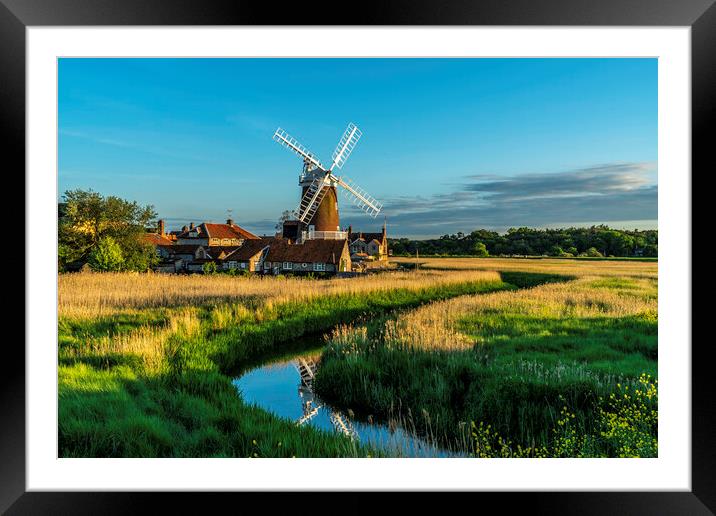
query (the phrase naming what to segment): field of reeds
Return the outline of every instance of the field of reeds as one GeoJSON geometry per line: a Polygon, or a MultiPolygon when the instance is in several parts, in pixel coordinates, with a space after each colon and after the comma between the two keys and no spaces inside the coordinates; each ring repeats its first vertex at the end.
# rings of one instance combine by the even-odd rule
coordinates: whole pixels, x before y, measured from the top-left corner
{"type": "Polygon", "coordinates": [[[525,456],[648,456],[656,454],[655,380],[657,371],[657,263],[640,262],[507,259],[422,259],[416,269],[412,259],[398,259],[404,270],[346,279],[322,280],[274,277],[186,276],[122,273],[63,274],[58,278],[59,400],[58,436],[60,456],[87,457],[336,457],[377,455],[342,436],[291,423],[242,402],[230,380],[245,368],[286,352],[302,336],[335,329],[333,341],[324,354],[315,384],[322,398],[359,415],[410,420],[417,430],[446,441],[472,442],[476,456],[525,456]]]}
{"type": "Polygon", "coordinates": [[[448,274],[435,270],[418,273],[394,272],[366,275],[362,277],[326,280],[318,280],[296,277],[252,276],[242,277],[223,275],[175,275],[144,273],[99,273],[61,274],[58,279],[58,308],[60,317],[81,318],[93,318],[135,310],[154,308],[204,305],[210,303],[230,302],[251,307],[262,305],[275,305],[290,302],[305,302],[314,298],[341,295],[350,296],[361,296],[373,292],[384,292],[399,289],[418,290],[442,285],[499,280],[499,274],[493,270],[478,271],[474,270],[458,271],[448,274]]]}
{"type": "MultiPolygon", "coordinates": [[[[645,262],[478,259],[439,259],[420,260],[422,270],[502,270],[504,280],[516,282],[523,273],[563,276],[569,281],[546,281],[526,289],[462,296],[420,307],[376,326],[343,326],[335,330],[314,384],[320,396],[337,406],[369,417],[409,417],[424,434],[436,435],[447,444],[470,441],[477,456],[655,456],[657,452],[656,380],[657,376],[657,264],[645,262]]],[[[414,264],[416,260],[400,259],[402,263],[414,264]]]]}
{"type": "Polygon", "coordinates": [[[654,261],[618,260],[589,259],[535,258],[419,258],[395,257],[391,261],[399,265],[414,268],[418,263],[418,270],[428,271],[443,270],[468,271],[472,270],[495,271],[511,271],[545,273],[573,276],[593,275],[598,276],[646,277],[657,279],[658,263],[654,261]]]}
{"type": "Polygon", "coordinates": [[[376,452],[362,448],[344,437],[291,423],[244,404],[231,382],[231,376],[263,356],[281,352],[302,335],[325,331],[335,326],[462,295],[511,288],[495,271],[425,271],[417,272],[389,272],[352,279],[320,280],[280,278],[93,273],[63,274],[58,278],[59,402],[58,431],[60,457],[156,457],[365,456],[376,452]]]}

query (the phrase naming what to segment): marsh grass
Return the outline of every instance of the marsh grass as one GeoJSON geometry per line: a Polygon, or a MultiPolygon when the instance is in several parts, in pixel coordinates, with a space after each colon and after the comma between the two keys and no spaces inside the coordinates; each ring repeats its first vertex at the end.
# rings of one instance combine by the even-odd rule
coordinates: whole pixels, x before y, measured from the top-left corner
{"type": "Polygon", "coordinates": [[[79,274],[60,277],[59,372],[59,432],[60,456],[66,457],[265,456],[312,456],[365,457],[376,453],[342,436],[310,428],[300,428],[242,402],[228,375],[247,366],[258,357],[282,352],[283,344],[308,334],[324,331],[337,324],[379,316],[397,308],[406,308],[459,295],[507,288],[496,273],[475,271],[464,273],[434,271],[418,275],[388,274],[356,282],[262,279],[191,277],[178,288],[167,289],[166,275],[79,274]],[[207,281],[208,294],[195,290],[201,281],[207,281]]]}
{"type": "Polygon", "coordinates": [[[153,308],[203,305],[226,303],[246,307],[249,311],[261,306],[269,307],[294,302],[303,303],[319,297],[340,296],[362,296],[399,289],[418,290],[443,285],[487,281],[501,281],[497,271],[465,271],[422,271],[415,273],[397,272],[393,271],[353,278],[322,280],[277,276],[179,275],[127,273],[87,273],[61,274],[58,279],[58,310],[60,316],[75,319],[92,318],[153,308]]]}
{"type": "Polygon", "coordinates": [[[565,261],[443,260],[434,270],[430,259],[419,271],[389,272],[359,278],[319,281],[295,278],[105,274],[62,274],[59,279],[59,439],[61,456],[112,457],[118,456],[363,457],[377,453],[342,436],[296,426],[242,402],[228,376],[274,354],[286,353],[298,338],[340,326],[316,379],[330,395],[320,396],[336,405],[410,426],[434,442],[469,443],[469,421],[491,420],[507,435],[545,442],[564,402],[574,409],[576,423],[585,432],[597,424],[589,412],[596,397],[612,393],[614,382],[632,386],[637,370],[656,372],[656,263],[581,262],[578,266],[565,261]],[[363,335],[353,331],[355,322],[373,321],[363,335]],[[384,317],[395,309],[404,311],[398,319],[384,317]]]}
{"type": "MultiPolygon", "coordinates": [[[[384,324],[383,331],[370,336],[364,328],[340,327],[335,331],[314,384],[320,396],[339,407],[380,416],[389,415],[397,404],[417,416],[416,427],[423,432],[430,431],[449,442],[464,438],[465,422],[476,421],[491,425],[492,430],[526,449],[555,449],[551,429],[558,423],[563,406],[569,406],[571,427],[582,436],[599,435],[601,423],[598,400],[607,398],[622,386],[635,390],[642,373],[657,376],[657,286],[652,264],[600,262],[606,268],[597,275],[592,262],[576,269],[570,264],[565,268],[561,261],[544,274],[569,273],[573,281],[551,282],[519,290],[462,296],[420,307],[384,324]]],[[[603,439],[592,439],[580,453],[590,455],[620,455],[603,439]]],[[[639,453],[649,454],[654,451],[644,445],[639,453]]]]}
{"type": "Polygon", "coordinates": [[[517,259],[507,258],[420,258],[422,259],[396,257],[392,260],[399,265],[403,264],[413,266],[418,262],[420,271],[426,272],[432,270],[475,271],[473,270],[550,274],[580,277],[587,275],[602,277],[618,277],[629,278],[636,277],[657,279],[658,263],[653,261],[615,260],[616,261],[563,259],[547,258],[521,258],[517,259]]]}

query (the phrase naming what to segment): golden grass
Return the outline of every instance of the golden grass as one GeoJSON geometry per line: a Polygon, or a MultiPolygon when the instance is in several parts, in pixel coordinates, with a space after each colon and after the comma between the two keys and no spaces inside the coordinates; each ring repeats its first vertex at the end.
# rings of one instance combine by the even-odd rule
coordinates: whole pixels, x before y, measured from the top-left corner
{"type": "Polygon", "coordinates": [[[72,348],[65,349],[64,352],[67,357],[78,356],[89,354],[98,357],[104,357],[124,355],[133,355],[140,358],[148,369],[157,369],[166,355],[174,350],[166,348],[170,343],[169,337],[176,334],[180,334],[186,337],[197,334],[200,329],[200,319],[196,309],[191,307],[184,307],[167,314],[168,318],[167,323],[159,326],[147,324],[130,331],[113,335],[94,336],[86,338],[85,346],[76,349],[72,348]]]}
{"type": "Polygon", "coordinates": [[[412,348],[439,350],[454,350],[470,348],[475,344],[475,340],[462,333],[459,328],[460,321],[468,316],[479,325],[480,315],[485,321],[496,314],[508,313],[553,319],[604,317],[621,317],[640,314],[657,319],[657,286],[655,278],[637,276],[611,285],[598,276],[585,274],[570,282],[547,284],[517,291],[503,291],[487,294],[463,296],[421,307],[404,314],[398,320],[386,322],[386,342],[412,348]]]}
{"type": "MultiPolygon", "coordinates": [[[[401,289],[418,290],[435,286],[473,282],[499,280],[499,274],[493,271],[470,270],[466,271],[445,271],[389,272],[354,278],[323,280],[319,281],[309,279],[259,276],[235,277],[224,275],[170,275],[146,273],[86,273],[60,274],[58,280],[58,308],[60,317],[89,318],[149,308],[185,306],[219,302],[250,303],[260,306],[296,301],[305,301],[319,297],[339,294],[352,295],[364,295],[371,292],[401,289]]],[[[217,326],[232,319],[230,314],[217,313],[217,326]]]]}
{"type": "Polygon", "coordinates": [[[422,270],[491,270],[531,272],[561,274],[579,276],[589,275],[598,276],[618,276],[652,278],[657,278],[658,262],[645,262],[625,260],[592,260],[499,258],[419,258],[421,259],[396,257],[390,260],[397,263],[419,263],[422,270]]]}

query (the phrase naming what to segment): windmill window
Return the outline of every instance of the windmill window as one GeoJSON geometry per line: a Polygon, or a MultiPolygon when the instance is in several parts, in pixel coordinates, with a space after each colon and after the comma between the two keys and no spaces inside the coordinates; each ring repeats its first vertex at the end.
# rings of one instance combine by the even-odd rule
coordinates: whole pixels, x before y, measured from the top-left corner
{"type": "Polygon", "coordinates": [[[241,264],[241,268],[244,269],[246,268],[246,263],[242,262],[241,264]]]}
{"type": "Polygon", "coordinates": [[[308,267],[308,264],[306,263],[302,263],[302,268],[304,268],[304,269],[308,267]]]}

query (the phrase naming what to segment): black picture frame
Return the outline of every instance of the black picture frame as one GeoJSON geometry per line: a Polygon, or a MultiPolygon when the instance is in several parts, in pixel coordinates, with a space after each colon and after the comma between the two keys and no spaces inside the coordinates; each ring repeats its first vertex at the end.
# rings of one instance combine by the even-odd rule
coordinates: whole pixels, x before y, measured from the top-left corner
{"type": "MultiPolygon", "coordinates": [[[[355,3],[347,16],[336,7],[312,3],[296,3],[278,7],[274,2],[175,0],[0,0],[0,119],[5,133],[2,141],[4,164],[14,163],[15,169],[25,169],[25,31],[28,26],[192,25],[418,25],[690,26],[692,42],[692,169],[705,174],[716,169],[708,128],[716,110],[716,6],[713,0],[456,0],[444,1],[408,0],[355,3]]],[[[716,510],[716,448],[714,437],[716,406],[712,401],[711,364],[707,357],[711,342],[703,341],[703,346],[692,346],[692,488],[691,492],[587,492],[479,493],[480,497],[504,503],[508,498],[511,510],[523,505],[533,513],[626,514],[713,514],[716,510]]],[[[149,497],[159,497],[165,511],[188,508],[186,495],[179,493],[91,493],[25,492],[25,356],[22,347],[16,346],[4,354],[4,361],[14,366],[2,368],[0,398],[0,510],[12,514],[120,514],[148,508],[149,497]]],[[[283,495],[272,495],[271,512],[290,507],[295,502],[283,495]]],[[[366,494],[350,493],[344,507],[359,507],[366,494]]],[[[252,494],[213,494],[221,498],[240,496],[245,504],[252,494]]]]}

